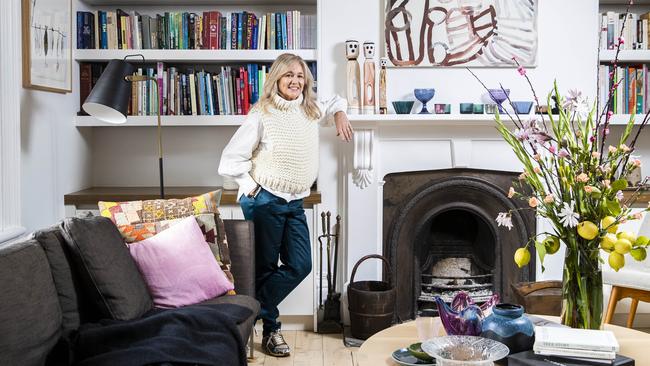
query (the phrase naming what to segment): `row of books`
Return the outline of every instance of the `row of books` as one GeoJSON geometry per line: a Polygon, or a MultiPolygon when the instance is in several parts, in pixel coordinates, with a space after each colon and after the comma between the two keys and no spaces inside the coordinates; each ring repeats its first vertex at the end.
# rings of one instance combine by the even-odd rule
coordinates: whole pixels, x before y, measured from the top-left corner
{"type": "Polygon", "coordinates": [[[650,94],[650,80],[648,80],[648,65],[644,64],[642,65],[632,65],[617,67],[606,65],[599,66],[599,72],[598,76],[599,84],[599,105],[603,106],[607,101],[610,89],[618,82],[618,86],[614,91],[610,110],[617,114],[643,114],[650,106],[650,101],[648,97],[650,94]],[[611,80],[610,75],[613,71],[615,80],[611,80]]]}
{"type": "Polygon", "coordinates": [[[625,19],[625,13],[620,13],[610,11],[601,14],[600,35],[600,49],[615,49],[621,32],[621,27],[625,25],[622,35],[624,39],[621,50],[649,49],[650,45],[648,39],[649,35],[648,20],[650,20],[650,13],[636,14],[631,12],[625,19]]]}
{"type": "Polygon", "coordinates": [[[242,12],[222,13],[218,11],[206,11],[201,14],[186,12],[166,12],[162,14],[151,15],[141,14],[136,11],[127,12],[120,9],[114,11],[77,11],[77,49],[316,49],[316,15],[304,14],[296,10],[258,15],[251,12],[242,12]]]}
{"type": "MultiPolygon", "coordinates": [[[[235,66],[222,66],[212,70],[208,70],[189,67],[183,70],[177,67],[166,67],[162,62],[158,62],[155,67],[137,68],[137,75],[147,75],[156,79],[158,83],[159,103],[161,115],[244,115],[248,113],[252,105],[260,98],[270,65],[253,63],[235,66]]],[[[156,96],[155,83],[150,81],[132,83],[131,101],[129,115],[144,116],[156,114],[156,96]]],[[[95,63],[80,63],[80,102],[83,103],[103,69],[103,65],[95,63]]],[[[308,64],[315,74],[315,63],[308,64]]]]}

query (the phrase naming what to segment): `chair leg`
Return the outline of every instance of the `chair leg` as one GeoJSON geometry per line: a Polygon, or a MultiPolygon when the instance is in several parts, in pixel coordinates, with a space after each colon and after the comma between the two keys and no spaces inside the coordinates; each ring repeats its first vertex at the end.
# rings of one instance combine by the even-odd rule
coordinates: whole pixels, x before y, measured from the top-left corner
{"type": "Polygon", "coordinates": [[[617,303],[619,300],[620,293],[620,289],[616,286],[612,286],[610,297],[606,314],[604,321],[604,323],[608,324],[611,323],[612,318],[614,314],[617,303]]]}
{"type": "Polygon", "coordinates": [[[627,326],[628,328],[632,328],[639,300],[634,298],[633,297],[631,304],[627,321],[627,326]]]}

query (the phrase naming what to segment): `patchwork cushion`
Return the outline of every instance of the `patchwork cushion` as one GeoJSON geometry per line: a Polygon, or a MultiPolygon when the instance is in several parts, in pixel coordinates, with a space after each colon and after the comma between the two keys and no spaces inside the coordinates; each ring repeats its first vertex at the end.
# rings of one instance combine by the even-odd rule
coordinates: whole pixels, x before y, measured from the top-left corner
{"type": "Polygon", "coordinates": [[[193,304],[222,295],[234,289],[233,285],[227,278],[212,255],[200,229],[194,217],[190,216],[179,221],[170,228],[150,238],[131,244],[128,248],[147,284],[157,307],[168,308],[174,308],[193,304]]]}
{"type": "Polygon", "coordinates": [[[99,201],[98,205],[101,215],[109,218],[118,226],[161,221],[187,217],[187,216],[208,213],[217,213],[222,191],[217,190],[196,196],[180,199],[160,199],[139,201],[119,202],[115,202],[99,201]]]}
{"type": "Polygon", "coordinates": [[[120,234],[114,224],[108,219],[104,217],[90,217],[86,218],[66,218],[62,224],[62,232],[85,291],[103,317],[118,320],[128,320],[140,317],[152,308],[153,304],[146,285],[136,265],[125,246],[120,234]]]}
{"type": "Polygon", "coordinates": [[[234,279],[231,272],[231,263],[225,229],[218,208],[222,190],[218,190],[197,196],[182,199],[154,200],[119,202],[100,201],[98,205],[102,216],[110,218],[117,226],[122,236],[127,244],[148,239],[179,222],[181,218],[194,215],[213,254],[222,269],[230,281],[234,283],[234,279]]]}

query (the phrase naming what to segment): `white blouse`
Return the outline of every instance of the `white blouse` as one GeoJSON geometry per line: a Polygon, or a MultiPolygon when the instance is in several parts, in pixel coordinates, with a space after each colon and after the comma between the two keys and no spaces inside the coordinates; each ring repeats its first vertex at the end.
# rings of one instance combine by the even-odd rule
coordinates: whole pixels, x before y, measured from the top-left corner
{"type": "MultiPolygon", "coordinates": [[[[243,194],[247,194],[254,190],[258,183],[254,181],[249,172],[252,168],[251,160],[253,152],[256,148],[267,150],[271,148],[269,140],[265,133],[260,113],[250,113],[223,150],[218,170],[219,175],[232,177],[239,186],[237,201],[243,194]]],[[[347,101],[336,95],[326,100],[322,100],[317,103],[321,111],[322,116],[318,123],[322,126],[332,126],[334,122],[334,113],[347,110],[347,101]]],[[[310,190],[296,194],[274,191],[263,185],[264,189],[276,196],[282,198],[288,202],[310,196],[310,190]]]]}

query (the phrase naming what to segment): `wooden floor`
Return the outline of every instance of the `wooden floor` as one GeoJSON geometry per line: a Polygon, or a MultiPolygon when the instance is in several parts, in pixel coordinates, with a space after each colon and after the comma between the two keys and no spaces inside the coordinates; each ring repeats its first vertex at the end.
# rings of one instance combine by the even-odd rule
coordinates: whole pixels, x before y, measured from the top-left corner
{"type": "Polygon", "coordinates": [[[261,331],[255,336],[255,358],[249,361],[249,365],[268,366],[280,365],[309,366],[354,366],[354,358],[358,348],[354,347],[344,347],[343,340],[341,334],[322,335],[309,331],[287,331],[282,332],[286,341],[290,346],[292,351],[291,356],[283,358],[278,358],[270,356],[266,356],[261,349],[261,331]]]}

